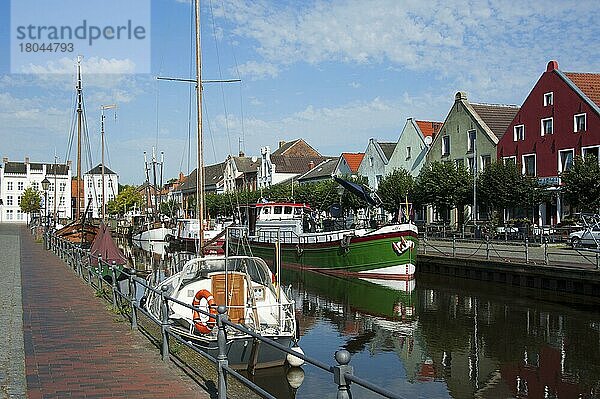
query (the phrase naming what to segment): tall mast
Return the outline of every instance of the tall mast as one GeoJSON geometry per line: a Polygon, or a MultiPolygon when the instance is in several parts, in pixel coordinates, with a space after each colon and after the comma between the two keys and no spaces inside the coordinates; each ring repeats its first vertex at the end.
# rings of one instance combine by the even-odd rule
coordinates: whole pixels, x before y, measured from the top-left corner
{"type": "Polygon", "coordinates": [[[115,109],[117,104],[112,104],[110,105],[102,105],[101,108],[101,172],[102,190],[101,213],[102,221],[105,221],[105,205],[106,201],[105,192],[105,162],[104,158],[105,134],[104,124],[105,116],[104,111],[110,109],[115,109]]]}
{"type": "Polygon", "coordinates": [[[202,104],[201,55],[201,40],[200,36],[201,32],[200,19],[200,0],[195,0],[196,50],[196,85],[197,107],[197,168],[196,191],[196,212],[199,222],[199,243],[198,248],[199,254],[203,254],[204,234],[203,226],[204,206],[204,172],[203,153],[202,130],[202,104]]]}
{"type": "Polygon", "coordinates": [[[82,93],[81,64],[82,56],[77,56],[77,88],[76,86],[77,93],[77,167],[76,190],[76,220],[80,219],[80,199],[81,195],[80,190],[81,168],[81,144],[82,122],[83,102],[82,93]]]}

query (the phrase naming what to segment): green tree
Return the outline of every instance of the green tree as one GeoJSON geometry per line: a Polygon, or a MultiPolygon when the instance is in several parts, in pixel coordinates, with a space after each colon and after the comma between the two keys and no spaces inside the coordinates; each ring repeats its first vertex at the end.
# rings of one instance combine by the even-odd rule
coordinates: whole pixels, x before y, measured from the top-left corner
{"type": "MultiPolygon", "coordinates": [[[[345,210],[349,209],[356,213],[360,209],[368,208],[369,204],[358,196],[348,191],[349,190],[344,190],[342,198],[342,208],[345,210]]],[[[354,177],[350,176],[344,176],[343,179],[360,185],[364,187],[368,187],[368,179],[363,176],[358,176],[354,177]]]]}
{"type": "Polygon", "coordinates": [[[115,199],[107,203],[107,209],[108,213],[113,215],[120,214],[124,214],[129,211],[135,208],[141,209],[144,205],[144,200],[142,195],[138,192],[134,186],[122,186],[123,188],[119,193],[115,199]]]}
{"type": "Polygon", "coordinates": [[[30,214],[39,213],[41,208],[42,200],[40,192],[32,187],[28,187],[23,193],[21,197],[20,208],[22,212],[30,214]]]}
{"type": "Polygon", "coordinates": [[[385,210],[390,213],[396,215],[412,195],[414,187],[414,179],[410,173],[403,168],[400,168],[385,176],[379,183],[377,194],[384,204],[382,204],[385,210]]]}
{"type": "Polygon", "coordinates": [[[180,208],[180,205],[176,200],[172,199],[162,202],[160,205],[160,213],[170,218],[172,218],[176,217],[180,208]]]}
{"type": "Polygon", "coordinates": [[[585,212],[599,212],[600,206],[600,168],[597,157],[591,156],[587,156],[584,158],[577,156],[571,169],[561,175],[564,197],[570,205],[577,207],[578,210],[585,212]]]}

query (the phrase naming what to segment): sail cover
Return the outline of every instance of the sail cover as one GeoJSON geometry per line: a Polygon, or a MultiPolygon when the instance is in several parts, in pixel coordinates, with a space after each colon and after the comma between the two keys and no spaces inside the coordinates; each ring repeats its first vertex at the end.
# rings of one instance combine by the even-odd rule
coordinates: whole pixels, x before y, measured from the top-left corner
{"type": "Polygon", "coordinates": [[[94,241],[90,250],[91,260],[93,265],[96,266],[98,262],[98,256],[102,256],[102,260],[110,264],[114,263],[117,265],[124,265],[128,261],[121,251],[116,245],[112,238],[111,232],[108,226],[102,223],[99,228],[99,231],[94,241]]]}
{"type": "Polygon", "coordinates": [[[340,178],[336,176],[332,176],[335,181],[349,191],[372,206],[376,206],[378,205],[377,201],[373,198],[365,187],[356,183],[345,180],[340,178]]]}

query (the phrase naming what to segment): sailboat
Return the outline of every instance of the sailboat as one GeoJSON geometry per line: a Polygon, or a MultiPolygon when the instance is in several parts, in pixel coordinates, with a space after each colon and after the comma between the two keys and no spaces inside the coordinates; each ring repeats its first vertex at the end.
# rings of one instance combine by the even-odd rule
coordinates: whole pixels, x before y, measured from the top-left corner
{"type": "MultiPolygon", "coordinates": [[[[179,272],[155,285],[157,292],[164,292],[182,302],[216,315],[216,305],[226,305],[229,319],[289,348],[296,340],[297,327],[294,302],[279,284],[274,286],[275,277],[263,260],[257,257],[220,255],[216,256],[205,256],[204,223],[198,223],[197,256],[186,263],[179,272]]],[[[234,329],[227,328],[227,352],[230,366],[236,368],[247,368],[255,369],[281,365],[285,362],[286,354],[266,344],[261,345],[254,337],[234,329]]],[[[206,315],[168,300],[168,318],[171,329],[215,357],[218,352],[216,323],[206,315]]],[[[197,141],[196,216],[201,221],[204,215],[204,180],[202,130],[202,96],[200,31],[200,3],[195,0],[196,48],[197,141]]],[[[157,320],[161,320],[162,297],[151,292],[145,300],[146,309],[157,320]]]]}
{"type": "Polygon", "coordinates": [[[98,232],[98,227],[90,223],[86,218],[87,212],[81,213],[82,184],[81,155],[83,120],[83,95],[81,71],[81,63],[82,57],[78,55],[77,62],[77,83],[76,87],[77,101],[77,175],[75,180],[76,186],[76,212],[74,220],[60,229],[56,232],[57,236],[61,237],[77,245],[84,247],[89,247],[98,232]]]}

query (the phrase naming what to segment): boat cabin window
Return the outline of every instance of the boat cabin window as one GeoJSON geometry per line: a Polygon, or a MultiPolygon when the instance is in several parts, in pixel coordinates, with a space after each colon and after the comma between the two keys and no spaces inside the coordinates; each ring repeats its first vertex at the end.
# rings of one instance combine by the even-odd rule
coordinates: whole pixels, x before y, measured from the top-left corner
{"type": "Polygon", "coordinates": [[[274,206],[273,209],[274,207],[274,212],[272,213],[277,214],[282,214],[282,206],[274,206]]]}
{"type": "Polygon", "coordinates": [[[294,214],[297,215],[301,215],[302,213],[302,208],[298,207],[294,208],[294,214]]]}
{"type": "Polygon", "coordinates": [[[264,207],[262,211],[263,214],[269,214],[270,212],[270,208],[268,207],[264,207]]]}
{"type": "Polygon", "coordinates": [[[267,265],[260,258],[244,257],[231,257],[227,259],[227,265],[224,258],[206,259],[195,259],[189,262],[184,268],[181,279],[182,286],[190,282],[203,278],[208,278],[208,273],[223,272],[235,272],[248,273],[252,281],[268,286],[272,284],[267,265]]]}
{"type": "Polygon", "coordinates": [[[290,215],[291,213],[292,215],[292,209],[294,209],[290,206],[286,206],[285,208],[284,206],[284,214],[290,215]]]}

